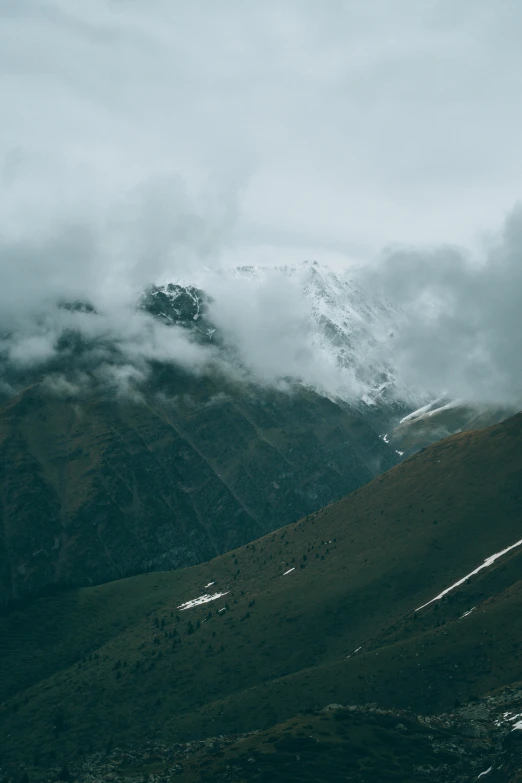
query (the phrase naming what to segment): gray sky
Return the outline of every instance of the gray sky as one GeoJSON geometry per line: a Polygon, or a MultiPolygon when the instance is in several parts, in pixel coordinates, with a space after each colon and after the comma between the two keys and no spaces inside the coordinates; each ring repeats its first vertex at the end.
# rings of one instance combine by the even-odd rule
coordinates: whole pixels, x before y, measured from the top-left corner
{"type": "MultiPolygon", "coordinates": [[[[200,268],[252,264],[289,264],[311,258],[337,267],[359,265],[364,284],[382,289],[403,311],[404,324],[394,357],[405,382],[465,396],[510,401],[522,391],[520,357],[521,213],[514,208],[521,196],[522,168],[522,4],[517,0],[264,0],[0,0],[0,327],[17,323],[24,340],[9,348],[20,362],[46,355],[63,326],[64,313],[47,320],[46,335],[35,335],[25,316],[59,297],[91,297],[112,312],[110,328],[132,350],[144,339],[141,319],[129,323],[124,306],[143,285],[157,279],[187,277],[200,268]],[[436,316],[421,303],[442,302],[436,316]]],[[[298,334],[303,307],[295,301],[277,324],[264,313],[282,314],[280,287],[274,285],[235,308],[237,345],[244,343],[245,323],[240,316],[261,313],[260,328],[249,327],[261,347],[286,343],[284,358],[260,353],[259,370],[268,378],[310,354],[299,341],[289,347],[288,334],[298,334]]],[[[203,367],[206,357],[193,358],[193,346],[173,343],[157,328],[142,355],[181,356],[184,363],[203,367]]],[[[320,362],[310,377],[326,374],[320,362]]]]}
{"type": "Polygon", "coordinates": [[[0,209],[2,232],[10,234],[48,226],[52,221],[104,214],[133,198],[132,189],[159,178],[181,180],[193,209],[220,226],[220,244],[212,243],[205,259],[221,263],[290,261],[312,256],[324,261],[366,258],[390,243],[473,243],[481,232],[497,228],[521,194],[522,162],[519,133],[522,122],[522,5],[516,0],[368,0],[276,1],[150,0],[0,0],[0,95],[3,108],[0,135],[1,196],[0,209]]]}

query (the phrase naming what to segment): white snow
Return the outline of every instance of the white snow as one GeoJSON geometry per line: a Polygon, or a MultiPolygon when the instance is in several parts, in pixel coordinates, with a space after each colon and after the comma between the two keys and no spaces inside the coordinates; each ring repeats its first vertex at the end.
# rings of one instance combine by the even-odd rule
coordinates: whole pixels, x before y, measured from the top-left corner
{"type": "Polygon", "coordinates": [[[285,572],[284,572],[283,576],[284,576],[290,573],[295,570],[295,567],[289,569],[285,572]]]}
{"type": "Polygon", "coordinates": [[[517,730],[522,730],[522,720],[520,721],[519,721],[513,725],[512,731],[517,730]]]}
{"type": "Polygon", "coordinates": [[[404,417],[400,420],[399,425],[409,421],[417,418],[421,416],[429,411],[434,409],[434,407],[444,400],[444,397],[439,397],[433,401],[423,406],[404,417]]]}
{"type": "Polygon", "coordinates": [[[499,558],[508,552],[522,544],[522,539],[501,551],[492,555],[485,559],[483,563],[471,572],[455,583],[451,586],[447,588],[438,595],[420,607],[415,611],[419,611],[427,606],[443,597],[452,590],[466,582],[467,579],[476,574],[483,569],[490,566],[499,558]]]}
{"type": "MultiPolygon", "coordinates": [[[[315,261],[305,261],[299,264],[276,267],[253,266],[213,269],[203,266],[188,279],[178,278],[175,282],[182,285],[190,284],[206,291],[209,296],[218,296],[224,285],[240,286],[235,290],[249,292],[282,281],[284,285],[290,284],[303,303],[305,339],[314,354],[319,353],[324,366],[330,368],[319,385],[321,392],[334,399],[340,397],[352,403],[355,389],[362,404],[373,406],[380,403],[389,387],[393,391],[396,383],[389,346],[392,335],[400,329],[399,312],[391,302],[359,285],[351,270],[337,271],[315,261]]],[[[425,403],[429,397],[423,393],[419,398],[418,406],[425,403]]]]}
{"type": "Polygon", "coordinates": [[[472,607],[472,608],[464,613],[459,619],[461,619],[469,615],[473,612],[476,607],[472,607]]]}
{"type": "Polygon", "coordinates": [[[361,650],[362,648],[362,646],[358,647],[355,651],[354,649],[354,654],[361,650]]]}
{"type": "Polygon", "coordinates": [[[388,434],[387,433],[383,435],[382,436],[382,440],[386,443],[388,444],[389,442],[388,438],[388,434]]]}
{"type": "Polygon", "coordinates": [[[396,452],[399,456],[403,456],[404,454],[404,452],[402,451],[396,450],[396,452]]]}
{"type": "Polygon", "coordinates": [[[181,610],[185,610],[203,604],[216,600],[221,597],[225,595],[230,591],[223,592],[219,592],[214,594],[204,594],[194,599],[192,599],[184,603],[177,607],[177,608],[181,610]]]}
{"type": "Polygon", "coordinates": [[[494,725],[501,726],[504,722],[509,721],[513,721],[520,717],[522,717],[522,713],[516,714],[513,715],[511,711],[508,711],[503,713],[502,717],[494,721],[494,725]]]}
{"type": "Polygon", "coordinates": [[[206,586],[205,584],[204,589],[206,589],[214,585],[216,583],[213,581],[211,582],[209,582],[206,586]]]}
{"type": "Polygon", "coordinates": [[[421,418],[425,418],[430,417],[439,412],[456,407],[463,402],[459,399],[457,399],[446,402],[447,397],[442,396],[438,398],[414,411],[401,419],[399,424],[401,424],[421,418]]]}
{"type": "Polygon", "coordinates": [[[493,768],[491,767],[484,771],[485,772],[480,773],[477,779],[478,779],[488,774],[492,771],[493,768]]]}
{"type": "Polygon", "coordinates": [[[430,417],[438,413],[455,408],[462,404],[464,401],[459,398],[451,401],[444,405],[429,412],[425,417],[430,417]]]}

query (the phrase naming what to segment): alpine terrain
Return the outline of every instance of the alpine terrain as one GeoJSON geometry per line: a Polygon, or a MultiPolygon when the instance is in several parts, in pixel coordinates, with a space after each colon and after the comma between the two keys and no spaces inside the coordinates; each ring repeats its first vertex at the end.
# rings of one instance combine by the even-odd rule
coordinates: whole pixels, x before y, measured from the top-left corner
{"type": "Polygon", "coordinates": [[[0,783],[522,783],[522,233],[520,119],[522,4],[516,1],[322,2],[0,0],[0,315],[0,783]]]}
{"type": "Polygon", "coordinates": [[[139,572],[183,567],[210,559],[333,502],[425,446],[453,432],[501,420],[513,411],[499,408],[479,410],[460,401],[429,401],[429,394],[406,393],[398,385],[391,362],[383,360],[382,346],[392,339],[397,315],[390,303],[376,299],[345,274],[337,273],[314,262],[272,271],[249,267],[205,275],[210,292],[239,282],[253,292],[276,275],[291,281],[307,308],[302,327],[309,350],[335,370],[335,385],[290,376],[281,383],[262,384],[220,317],[212,295],[191,285],[170,284],[148,288],[132,311],[141,333],[151,332],[154,343],[182,338],[211,358],[199,373],[163,357],[156,348],[144,363],[108,330],[107,317],[87,302],[57,302],[55,318],[68,319],[55,339],[53,356],[36,367],[15,364],[6,350],[2,356],[3,402],[0,409],[0,601],[4,604],[68,586],[99,583],[139,572]]]}
{"type": "Polygon", "coordinates": [[[473,781],[486,772],[491,780],[516,783],[522,769],[522,648],[520,563],[522,555],[522,414],[489,428],[455,435],[423,450],[337,502],[206,563],[186,569],[142,575],[37,599],[24,609],[14,609],[1,620],[3,775],[9,781],[24,773],[32,780],[137,780],[147,774],[159,781],[297,780],[344,781],[473,781]]]}
{"type": "MultiPolygon", "coordinates": [[[[380,418],[396,423],[407,408],[396,403],[347,399],[289,378],[283,388],[260,385],[210,319],[209,298],[198,288],[170,284],[145,291],[137,305],[141,330],[154,327],[162,337],[182,333],[196,346],[220,358],[199,375],[167,361],[153,358],[147,362],[146,372],[97,326],[103,316],[87,303],[59,303],[58,312],[70,319],[70,327],[58,337],[53,358],[37,368],[18,367],[3,356],[4,400],[0,410],[0,598],[4,603],[74,584],[92,584],[143,571],[184,567],[212,558],[336,500],[398,462],[401,455],[380,437],[380,418]]],[[[306,290],[314,294],[315,337],[335,363],[355,362],[351,333],[353,324],[370,314],[379,324],[387,310],[352,294],[343,312],[341,278],[305,265],[306,290]],[[362,312],[354,311],[359,300],[362,312]]],[[[366,362],[361,352],[356,369],[362,374],[366,362]]],[[[376,374],[374,387],[384,386],[376,374]]]]}

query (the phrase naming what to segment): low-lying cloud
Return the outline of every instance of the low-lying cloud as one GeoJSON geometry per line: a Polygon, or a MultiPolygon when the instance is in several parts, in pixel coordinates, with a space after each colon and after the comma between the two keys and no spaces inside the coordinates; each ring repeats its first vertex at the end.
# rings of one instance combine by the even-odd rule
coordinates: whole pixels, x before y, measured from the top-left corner
{"type": "MultiPolygon", "coordinates": [[[[289,388],[289,378],[347,400],[372,395],[374,384],[413,401],[444,393],[464,399],[519,404],[522,383],[520,355],[521,211],[513,212],[500,236],[481,253],[461,251],[455,244],[474,245],[477,233],[497,224],[519,195],[522,170],[519,136],[522,105],[519,99],[521,3],[505,0],[501,14],[491,2],[477,0],[470,9],[451,0],[345,3],[304,0],[206,3],[132,0],[127,3],[0,0],[0,97],[5,108],[0,133],[0,391],[7,394],[34,370],[54,374],[57,351],[74,353],[74,335],[80,335],[92,378],[95,372],[114,393],[128,393],[145,382],[152,362],[170,362],[196,373],[225,372],[231,377],[289,388]],[[190,333],[135,310],[141,290],[153,281],[195,281],[213,296],[209,314],[220,331],[221,342],[195,341],[190,333]],[[259,262],[275,267],[306,258],[331,263],[337,273],[354,279],[349,315],[329,321],[327,307],[340,307],[334,284],[318,308],[310,298],[305,275],[271,272],[259,278],[217,276],[215,269],[259,262]],[[89,302],[97,313],[70,308],[75,301],[89,302]],[[412,247],[392,251],[371,262],[383,246],[412,247]],[[376,303],[385,297],[391,306],[380,311],[376,303]]],[[[65,378],[73,389],[89,383],[83,363],[65,378]]]]}
{"type": "Polygon", "coordinates": [[[212,244],[225,246],[230,216],[199,213],[189,201],[168,197],[168,188],[161,184],[168,207],[153,188],[152,206],[143,201],[143,212],[159,222],[155,231],[150,231],[149,220],[134,222],[135,208],[114,234],[112,222],[65,229],[50,236],[0,244],[0,353],[3,363],[2,391],[15,388],[13,378],[35,370],[51,373],[46,383],[57,393],[89,388],[91,382],[101,383],[115,394],[138,397],[137,389],[145,383],[152,363],[172,364],[194,374],[223,373],[234,380],[287,389],[297,382],[325,394],[351,401],[373,395],[380,384],[399,399],[415,401],[443,395],[472,402],[516,406],[522,404],[522,306],[522,208],[515,208],[496,237],[490,237],[480,256],[452,247],[395,249],[382,254],[374,263],[343,271],[305,264],[300,269],[276,268],[258,272],[205,269],[212,244]],[[217,329],[216,339],[201,341],[196,331],[169,324],[136,307],[141,293],[154,277],[189,282],[191,274],[210,297],[206,317],[217,329]],[[58,376],[52,362],[59,356],[69,358],[65,375],[58,376]],[[322,274],[319,287],[310,284],[322,274]]]}
{"type": "Polygon", "coordinates": [[[54,224],[46,230],[33,231],[31,225],[18,237],[0,237],[0,356],[7,376],[11,369],[18,373],[49,366],[58,354],[67,354],[63,339],[75,334],[87,344],[80,347],[91,364],[133,365],[145,376],[149,362],[172,362],[195,373],[219,362],[218,351],[198,343],[186,329],[168,326],[137,308],[139,297],[148,284],[163,276],[176,277],[205,263],[210,253],[219,251],[226,239],[233,217],[233,197],[203,194],[198,200],[189,196],[183,182],[174,178],[154,181],[135,189],[98,220],[91,213],[81,221],[54,224]]]}
{"type": "Polygon", "coordinates": [[[392,364],[402,385],[408,388],[422,387],[438,395],[445,393],[464,400],[520,406],[522,399],[522,206],[512,211],[499,235],[491,236],[480,254],[474,255],[459,248],[445,247],[426,249],[398,249],[383,255],[379,262],[360,271],[360,276],[366,285],[388,297],[398,309],[399,326],[387,349],[392,364]]]}
{"type": "Polygon", "coordinates": [[[288,275],[288,270],[276,268],[262,271],[259,275],[207,274],[206,286],[212,298],[209,308],[209,318],[217,327],[225,345],[258,382],[270,385],[280,385],[285,381],[296,381],[332,396],[342,395],[351,399],[362,395],[366,389],[356,379],[354,369],[340,366],[338,352],[321,345],[324,334],[314,315],[313,301],[307,298],[303,287],[307,276],[307,269],[297,270],[297,274],[288,275]]]}

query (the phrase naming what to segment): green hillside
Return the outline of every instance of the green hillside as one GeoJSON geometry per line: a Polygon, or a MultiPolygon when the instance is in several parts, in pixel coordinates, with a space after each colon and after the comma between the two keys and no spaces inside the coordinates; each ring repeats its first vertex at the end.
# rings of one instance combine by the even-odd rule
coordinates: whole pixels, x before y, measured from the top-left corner
{"type": "Polygon", "coordinates": [[[455,436],[429,448],[322,511],[204,564],[175,572],[153,573],[44,598],[0,620],[2,648],[0,725],[7,759],[41,765],[74,758],[98,749],[158,736],[177,742],[263,729],[332,702],[346,704],[375,702],[382,707],[429,713],[441,712],[522,678],[522,547],[516,547],[451,593],[419,612],[414,611],[482,563],[484,559],[522,539],[522,419],[522,414],[488,429],[455,436]],[[205,593],[226,593],[210,603],[183,610],[180,605],[205,593]]]}
{"type": "Polygon", "coordinates": [[[27,596],[54,585],[82,585],[102,582],[139,572],[192,565],[219,555],[345,495],[397,462],[398,456],[359,415],[310,391],[252,393],[248,386],[228,383],[222,378],[200,380],[167,367],[158,367],[151,387],[136,400],[111,396],[100,389],[69,397],[51,392],[46,381],[30,387],[0,407],[0,602],[27,596]]]}

